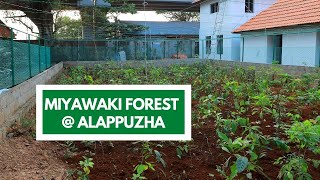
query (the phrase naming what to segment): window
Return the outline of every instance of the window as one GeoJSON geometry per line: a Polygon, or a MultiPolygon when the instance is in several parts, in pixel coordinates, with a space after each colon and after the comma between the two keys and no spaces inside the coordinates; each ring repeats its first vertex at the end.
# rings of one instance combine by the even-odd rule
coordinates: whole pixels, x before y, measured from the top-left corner
{"type": "Polygon", "coordinates": [[[211,54],[211,36],[206,36],[206,54],[211,54]]]}
{"type": "Polygon", "coordinates": [[[254,0],[245,0],[245,12],[248,13],[253,13],[254,11],[254,0]]]}
{"type": "Polygon", "coordinates": [[[219,12],[219,3],[215,3],[211,4],[211,13],[214,13],[219,12]]]}
{"type": "Polygon", "coordinates": [[[217,54],[221,54],[219,55],[223,54],[223,35],[217,35],[217,54]]]}

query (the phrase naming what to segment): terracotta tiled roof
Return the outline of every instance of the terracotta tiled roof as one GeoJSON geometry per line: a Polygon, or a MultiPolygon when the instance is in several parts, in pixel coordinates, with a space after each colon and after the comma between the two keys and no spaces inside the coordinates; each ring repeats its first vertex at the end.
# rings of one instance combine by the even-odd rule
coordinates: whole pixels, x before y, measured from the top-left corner
{"type": "Polygon", "coordinates": [[[263,11],[255,17],[250,20],[232,32],[235,33],[258,30],[275,28],[292,26],[299,25],[307,24],[320,23],[320,0],[279,0],[274,4],[267,9],[263,11]]]}

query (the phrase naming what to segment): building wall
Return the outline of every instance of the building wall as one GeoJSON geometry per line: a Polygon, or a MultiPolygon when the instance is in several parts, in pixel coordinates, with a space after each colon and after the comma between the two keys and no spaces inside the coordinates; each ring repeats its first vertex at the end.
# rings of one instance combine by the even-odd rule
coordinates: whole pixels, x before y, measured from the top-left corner
{"type": "Polygon", "coordinates": [[[275,60],[275,55],[277,51],[282,51],[281,62],[282,60],[282,65],[308,66],[314,67],[315,66],[319,66],[320,54],[320,33],[315,32],[309,33],[300,33],[296,32],[292,32],[289,34],[282,33],[282,47],[275,46],[274,39],[273,35],[256,35],[249,33],[242,37],[244,41],[244,48],[241,44],[241,56],[244,62],[248,62],[261,63],[271,64],[275,60]],[[243,56],[242,55],[243,51],[243,56]]]}
{"type": "Polygon", "coordinates": [[[205,2],[200,5],[200,31],[199,35],[200,43],[199,53],[201,58],[219,59],[219,55],[216,54],[216,35],[213,35],[216,23],[215,23],[217,18],[217,21],[221,21],[221,16],[223,16],[223,19],[221,27],[221,31],[219,34],[224,36],[224,53],[222,56],[222,59],[240,61],[240,41],[239,39],[240,35],[230,33],[235,29],[249,20],[268,7],[273,4],[277,0],[255,0],[254,9],[254,13],[245,13],[245,0],[229,1],[223,1],[220,5],[220,9],[219,13],[210,14],[211,4],[219,1],[217,0],[210,0],[205,2]],[[210,55],[206,55],[206,46],[205,40],[206,36],[214,36],[212,42],[212,50],[210,55]],[[226,10],[223,12],[222,10],[226,10]]]}
{"type": "MultiPolygon", "coordinates": [[[[318,33],[314,32],[315,33],[304,33],[284,34],[283,37],[282,60],[282,64],[285,65],[289,65],[308,66],[315,66],[319,64],[319,58],[316,62],[316,56],[317,56],[316,52],[317,38],[318,33]]],[[[318,50],[319,52],[319,47],[318,50]]]]}
{"type": "Polygon", "coordinates": [[[10,89],[2,94],[0,94],[0,140],[4,138],[6,134],[6,130],[15,122],[20,120],[30,109],[35,103],[35,99],[33,99],[33,103],[28,103],[36,94],[36,85],[49,83],[53,81],[63,69],[63,63],[59,63],[39,74],[10,89]]]}
{"type": "Polygon", "coordinates": [[[268,51],[268,43],[270,40],[271,39],[267,36],[244,36],[242,40],[244,41],[244,47],[241,46],[241,57],[243,57],[243,62],[261,63],[270,64],[270,59],[267,57],[270,57],[270,51],[268,51]]]}

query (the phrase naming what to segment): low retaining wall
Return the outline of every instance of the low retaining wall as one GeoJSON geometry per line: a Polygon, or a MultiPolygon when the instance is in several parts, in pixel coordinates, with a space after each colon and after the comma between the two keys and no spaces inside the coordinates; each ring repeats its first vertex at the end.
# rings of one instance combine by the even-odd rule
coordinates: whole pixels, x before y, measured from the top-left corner
{"type": "MultiPolygon", "coordinates": [[[[295,66],[287,65],[278,65],[268,64],[254,63],[242,62],[228,61],[200,59],[187,59],[183,60],[179,59],[167,59],[165,60],[147,60],[147,66],[149,67],[153,66],[160,67],[166,67],[172,65],[187,65],[197,63],[210,63],[214,66],[227,67],[227,68],[238,67],[254,67],[257,71],[269,71],[272,67],[274,71],[277,68],[283,71],[279,73],[287,73],[293,75],[301,75],[307,73],[320,73],[320,68],[316,67],[295,66]]],[[[67,61],[63,63],[67,66],[79,66],[92,67],[97,64],[108,64],[113,65],[109,67],[139,67],[144,66],[146,62],[142,60],[130,60],[126,61],[67,61]]]]}
{"type": "Polygon", "coordinates": [[[24,116],[35,104],[36,85],[49,83],[55,80],[58,75],[63,69],[63,63],[59,63],[39,74],[16,86],[12,88],[0,95],[0,139],[3,139],[6,135],[6,129],[10,127],[14,123],[24,116]]]}

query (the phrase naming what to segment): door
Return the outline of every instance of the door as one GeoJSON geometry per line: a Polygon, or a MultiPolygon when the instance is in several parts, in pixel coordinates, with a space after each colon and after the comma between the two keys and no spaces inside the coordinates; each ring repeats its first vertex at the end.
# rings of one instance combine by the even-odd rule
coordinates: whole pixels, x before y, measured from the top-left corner
{"type": "Polygon", "coordinates": [[[274,46],[273,63],[283,64],[282,63],[282,52],[283,44],[282,46],[283,42],[283,36],[281,35],[277,35],[275,36],[274,36],[273,40],[274,46]]]}

